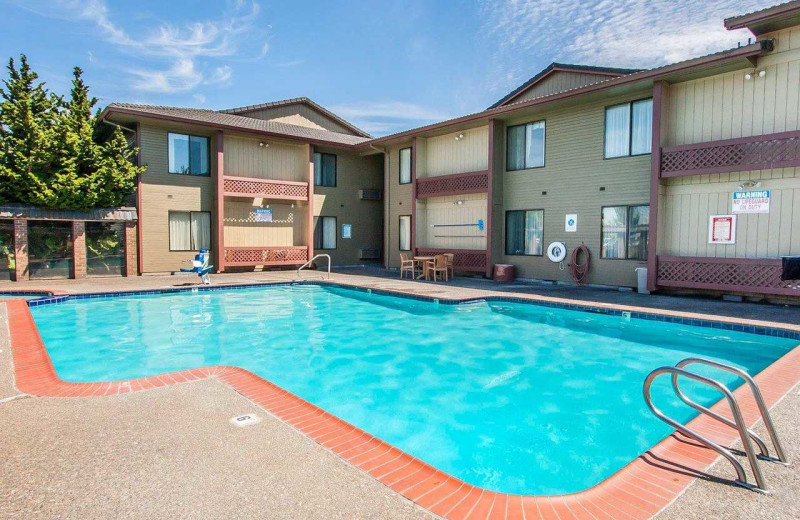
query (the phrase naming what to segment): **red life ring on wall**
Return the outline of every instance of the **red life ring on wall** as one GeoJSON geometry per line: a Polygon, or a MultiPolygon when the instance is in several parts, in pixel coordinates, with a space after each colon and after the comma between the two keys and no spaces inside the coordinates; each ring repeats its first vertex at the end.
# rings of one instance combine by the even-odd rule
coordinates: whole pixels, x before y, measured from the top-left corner
{"type": "Polygon", "coordinates": [[[588,276],[590,261],[590,253],[588,248],[583,244],[572,251],[569,267],[572,278],[579,284],[583,284],[588,276]],[[585,261],[581,264],[578,263],[581,253],[585,261]]]}

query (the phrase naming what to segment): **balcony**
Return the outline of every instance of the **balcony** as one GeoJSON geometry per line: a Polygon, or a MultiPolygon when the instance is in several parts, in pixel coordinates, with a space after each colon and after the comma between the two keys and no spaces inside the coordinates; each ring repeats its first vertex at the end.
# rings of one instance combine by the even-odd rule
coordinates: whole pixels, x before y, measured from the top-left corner
{"type": "Polygon", "coordinates": [[[800,130],[759,136],[668,147],[663,147],[661,151],[660,176],[665,178],[704,174],[721,173],[800,166],[800,130]]]}
{"type": "Polygon", "coordinates": [[[453,262],[455,272],[474,272],[485,273],[487,265],[487,250],[471,250],[423,248],[417,248],[417,255],[422,256],[433,256],[448,253],[453,253],[454,257],[453,262]]]}
{"type": "Polygon", "coordinates": [[[225,196],[255,198],[261,198],[291,200],[307,200],[309,195],[308,182],[283,181],[241,177],[225,176],[223,190],[225,196]]]}
{"type": "Polygon", "coordinates": [[[301,265],[308,260],[308,248],[305,246],[277,246],[273,247],[224,247],[224,266],[274,266],[301,265]]]}
{"type": "Polygon", "coordinates": [[[665,287],[701,289],[761,294],[800,296],[800,281],[781,281],[782,263],[781,259],[754,259],[732,258],[696,257],[661,256],[657,257],[657,285],[665,287]]]}
{"type": "Polygon", "coordinates": [[[417,198],[423,198],[478,193],[487,193],[489,181],[488,171],[473,172],[431,177],[420,178],[416,179],[416,194],[417,198]]]}

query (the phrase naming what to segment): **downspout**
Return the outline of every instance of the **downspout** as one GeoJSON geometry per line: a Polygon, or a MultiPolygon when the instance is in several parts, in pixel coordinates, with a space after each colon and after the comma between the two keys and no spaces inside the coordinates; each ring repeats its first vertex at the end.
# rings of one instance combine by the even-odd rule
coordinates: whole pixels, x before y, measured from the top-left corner
{"type": "Polygon", "coordinates": [[[370,143],[369,147],[379,153],[382,153],[384,158],[384,185],[385,201],[384,221],[383,226],[385,230],[384,234],[385,238],[384,242],[382,246],[384,254],[384,268],[388,270],[389,264],[390,225],[389,220],[391,209],[390,198],[390,183],[389,172],[386,171],[386,158],[388,153],[385,148],[382,149],[370,143]]]}

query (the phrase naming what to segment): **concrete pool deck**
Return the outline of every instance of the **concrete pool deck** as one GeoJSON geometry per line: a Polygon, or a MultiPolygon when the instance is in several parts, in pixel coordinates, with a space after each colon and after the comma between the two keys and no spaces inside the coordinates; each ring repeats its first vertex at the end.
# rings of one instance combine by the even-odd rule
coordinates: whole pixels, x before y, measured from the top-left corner
{"type": "MultiPolygon", "coordinates": [[[[581,517],[585,516],[591,518],[636,518],[650,516],[660,509],[655,503],[662,500],[656,500],[658,490],[642,491],[643,499],[639,498],[643,503],[636,504],[635,490],[627,487],[629,483],[617,481],[619,497],[610,499],[614,502],[605,511],[601,508],[595,509],[580,500],[570,502],[561,503],[555,500],[545,500],[540,503],[535,501],[530,504],[520,501],[518,497],[512,497],[490,494],[491,500],[487,505],[483,499],[476,499],[467,512],[472,517],[488,505],[486,513],[480,516],[487,517],[491,511],[493,517],[500,512],[494,510],[503,507],[504,516],[511,517],[514,510],[524,511],[526,505],[532,505],[543,519],[555,515],[564,518],[581,517]],[[547,505],[548,510],[542,509],[541,504],[547,505]],[[624,502],[630,502],[631,504],[617,502],[617,500],[624,502]],[[644,513],[652,511],[647,515],[637,513],[644,513]],[[656,495],[647,496],[648,492],[656,495]],[[496,497],[500,497],[499,502],[496,497]]],[[[413,293],[436,298],[460,298],[479,297],[498,293],[478,289],[459,287],[453,285],[429,284],[393,279],[337,274],[333,276],[338,283],[352,284],[386,290],[394,290],[413,293]]],[[[130,280],[138,282],[134,284],[117,284],[113,287],[99,287],[97,283],[86,284],[85,281],[74,281],[58,283],[66,285],[71,292],[86,292],[136,290],[142,290],[146,288],[159,288],[184,282],[176,277],[143,277],[130,280]],[[147,282],[147,286],[142,286],[140,282],[147,282]]],[[[218,284],[220,280],[225,280],[225,283],[253,283],[257,281],[283,281],[294,278],[294,272],[284,273],[249,273],[245,275],[224,275],[214,279],[218,284]]],[[[175,388],[181,388],[190,385],[198,385],[207,383],[214,380],[208,380],[199,382],[186,383],[159,389],[101,398],[92,398],[87,401],[104,400],[127,399],[131,396],[151,394],[155,392],[170,392],[175,388]]],[[[35,402],[43,399],[55,402],[53,406],[57,408],[63,405],[57,403],[80,401],[85,401],[72,399],[62,400],[38,397],[18,400],[0,405],[0,414],[4,414],[4,408],[11,405],[22,406],[27,402],[35,402]]],[[[650,450],[662,456],[673,454],[682,462],[687,462],[683,458],[689,449],[689,459],[696,455],[690,448],[679,446],[676,452],[650,450]]],[[[671,477],[683,483],[689,483],[693,479],[675,471],[670,477],[666,477],[664,481],[660,483],[662,487],[670,488],[675,487],[668,482],[671,477]]],[[[778,427],[780,431],[784,432],[783,439],[785,443],[789,444],[789,451],[798,452],[791,447],[796,447],[787,436],[788,430],[779,423],[778,427]]],[[[152,414],[152,408],[159,409],[156,405],[143,406],[140,411],[144,417],[152,414]]],[[[704,467],[714,460],[713,455],[698,455],[704,467]]],[[[327,498],[323,488],[317,492],[320,502],[325,502],[327,498]]],[[[52,283],[40,287],[56,290],[66,290],[52,283]]],[[[675,507],[686,497],[680,497],[678,501],[667,509],[664,515],[675,507]]],[[[318,273],[309,273],[303,277],[310,278],[319,278],[318,273]]],[[[712,497],[715,490],[723,486],[714,483],[711,490],[712,497]]],[[[232,410],[229,416],[244,413],[232,410]]],[[[767,400],[777,401],[776,395],[774,394],[767,400]]],[[[597,491],[590,491],[586,494],[597,495],[597,491]]],[[[734,494],[747,492],[736,489],[734,494]]],[[[743,322],[738,318],[731,318],[736,322],[743,322]]],[[[770,499],[776,498],[777,494],[765,498],[770,499]]],[[[731,471],[723,466],[721,470],[726,474],[725,470],[731,471]]],[[[641,479],[647,476],[639,474],[637,478],[641,479]]],[[[613,308],[619,308],[614,304],[607,304],[613,308]]],[[[786,471],[796,473],[792,467],[786,471]]],[[[415,509],[415,513],[424,513],[419,509],[415,509]]],[[[27,440],[23,438],[19,441],[25,444],[27,440]]],[[[451,494],[456,495],[459,490],[454,490],[451,494]]],[[[369,478],[366,473],[359,473],[363,476],[369,478]]],[[[389,515],[378,514],[378,518],[389,515]]],[[[117,282],[126,279],[112,279],[117,282]]],[[[265,411],[260,415],[269,416],[265,411]]],[[[456,517],[457,515],[446,514],[450,517],[456,517]]],[[[400,495],[392,495],[400,500],[400,495]]],[[[779,375],[778,379],[783,379],[783,375],[779,375]]],[[[353,467],[348,466],[349,469],[356,471],[353,467]]],[[[305,490],[312,494],[314,490],[305,490]]],[[[380,486],[376,480],[371,481],[380,486]]],[[[380,502],[379,496],[374,499],[380,502]]],[[[346,513],[342,516],[353,516],[346,513]]],[[[304,438],[307,442],[311,442],[308,438],[304,438]]],[[[465,496],[462,501],[469,500],[465,496]]],[[[696,487],[700,487],[696,484],[690,491],[696,487]]],[[[0,385],[4,380],[0,378],[0,385]]],[[[261,492],[268,492],[266,488],[261,492]]],[[[388,492],[388,488],[381,489],[388,492]]],[[[370,513],[365,516],[374,516],[370,513]]],[[[198,449],[203,449],[199,444],[198,449]]],[[[789,499],[785,495],[783,499],[789,499]]],[[[92,283],[98,280],[91,280],[92,283]]],[[[289,428],[285,423],[284,427],[289,428]]],[[[32,443],[33,439],[27,442],[32,443]]],[[[316,448],[321,449],[317,444],[316,448]]],[[[771,519],[777,516],[770,516],[771,519]]],[[[785,406],[782,402],[780,406],[785,406]]],[[[190,279],[186,281],[194,281],[190,279]]],[[[354,516],[362,516],[358,514],[354,516]]]]}

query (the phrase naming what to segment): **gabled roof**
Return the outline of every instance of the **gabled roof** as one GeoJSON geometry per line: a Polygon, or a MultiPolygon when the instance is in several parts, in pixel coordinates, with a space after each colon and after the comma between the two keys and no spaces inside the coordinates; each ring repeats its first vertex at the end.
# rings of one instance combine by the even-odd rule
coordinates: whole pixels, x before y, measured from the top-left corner
{"type": "Polygon", "coordinates": [[[575,72],[589,74],[595,74],[608,77],[617,77],[641,71],[641,69],[618,68],[594,66],[570,64],[566,64],[554,62],[492,105],[488,109],[496,108],[507,103],[523,93],[536,84],[541,82],[555,72],[575,72]]]}
{"type": "Polygon", "coordinates": [[[748,13],[728,18],[724,20],[724,27],[729,30],[748,28],[754,35],[758,36],[765,33],[800,24],[800,1],[791,1],[748,13]]]}
{"type": "Polygon", "coordinates": [[[123,103],[112,103],[100,115],[101,120],[111,114],[118,114],[167,120],[231,130],[235,130],[277,137],[284,137],[319,144],[342,145],[351,146],[369,141],[369,138],[271,121],[267,121],[239,115],[204,109],[187,108],[123,103]]]}
{"type": "Polygon", "coordinates": [[[250,112],[279,107],[300,104],[305,105],[340,124],[362,137],[370,137],[372,136],[349,122],[306,97],[294,98],[234,108],[220,110],[220,112],[232,114],[244,115],[250,112]]]}

